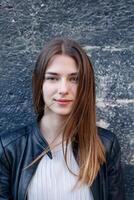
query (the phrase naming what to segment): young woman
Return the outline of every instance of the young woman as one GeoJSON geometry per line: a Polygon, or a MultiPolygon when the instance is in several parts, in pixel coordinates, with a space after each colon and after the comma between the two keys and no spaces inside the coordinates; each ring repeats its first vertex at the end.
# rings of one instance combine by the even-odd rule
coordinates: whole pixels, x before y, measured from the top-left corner
{"type": "Polygon", "coordinates": [[[74,41],[67,39],[58,39],[50,42],[41,52],[38,58],[33,74],[33,97],[35,109],[37,116],[37,121],[24,128],[17,130],[13,133],[2,134],[0,141],[0,200],[77,200],[123,200],[122,179],[120,161],[120,148],[116,136],[112,133],[104,129],[96,127],[95,90],[94,74],[91,62],[83,49],[74,41]]]}

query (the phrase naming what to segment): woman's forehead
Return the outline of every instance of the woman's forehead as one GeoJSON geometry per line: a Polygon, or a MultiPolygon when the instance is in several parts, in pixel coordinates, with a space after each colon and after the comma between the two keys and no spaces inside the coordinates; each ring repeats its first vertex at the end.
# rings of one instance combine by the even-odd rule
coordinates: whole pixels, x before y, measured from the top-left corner
{"type": "Polygon", "coordinates": [[[65,55],[55,55],[57,56],[53,56],[55,57],[50,61],[46,70],[46,73],[54,72],[57,73],[61,74],[59,73],[65,74],[63,73],[67,74],[66,73],[70,74],[79,72],[78,71],[78,68],[76,63],[74,59],[72,57],[65,55]]]}

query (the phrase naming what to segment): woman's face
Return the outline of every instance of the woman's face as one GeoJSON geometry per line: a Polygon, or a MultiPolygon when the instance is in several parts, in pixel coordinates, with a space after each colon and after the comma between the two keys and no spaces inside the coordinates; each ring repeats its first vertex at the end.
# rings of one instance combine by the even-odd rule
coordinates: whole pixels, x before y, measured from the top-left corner
{"type": "Polygon", "coordinates": [[[50,62],[46,70],[45,76],[43,84],[43,97],[45,104],[45,112],[48,113],[52,113],[60,115],[68,115],[71,111],[76,96],[78,81],[78,71],[76,63],[74,59],[68,56],[64,55],[55,55],[50,62]]]}

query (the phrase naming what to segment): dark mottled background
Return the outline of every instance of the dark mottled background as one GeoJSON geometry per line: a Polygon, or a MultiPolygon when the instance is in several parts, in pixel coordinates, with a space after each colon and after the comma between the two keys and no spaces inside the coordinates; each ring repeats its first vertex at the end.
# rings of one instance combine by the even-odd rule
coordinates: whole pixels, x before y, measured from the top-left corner
{"type": "Polygon", "coordinates": [[[20,127],[32,122],[35,116],[33,112],[31,92],[31,74],[37,57],[40,50],[47,41],[56,37],[68,37],[76,40],[86,49],[94,65],[96,77],[97,95],[97,118],[98,124],[114,132],[118,137],[122,150],[122,164],[124,175],[126,200],[134,200],[134,139],[133,126],[134,110],[133,106],[134,102],[134,84],[133,80],[134,76],[133,70],[134,66],[134,0],[64,0],[55,1],[49,0],[0,0],[0,133],[20,127]]]}

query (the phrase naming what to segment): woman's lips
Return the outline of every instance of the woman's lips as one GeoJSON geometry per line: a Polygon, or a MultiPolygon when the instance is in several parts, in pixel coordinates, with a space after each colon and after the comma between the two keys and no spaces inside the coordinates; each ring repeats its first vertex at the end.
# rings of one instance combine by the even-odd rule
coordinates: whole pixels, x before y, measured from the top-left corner
{"type": "Polygon", "coordinates": [[[72,100],[62,99],[55,99],[56,102],[61,105],[66,105],[70,103],[71,101],[72,103],[72,100]]]}

